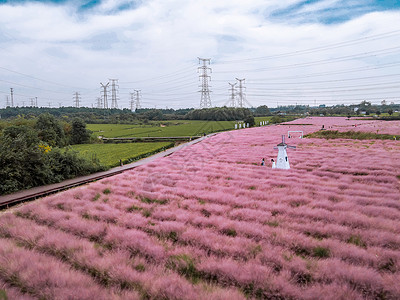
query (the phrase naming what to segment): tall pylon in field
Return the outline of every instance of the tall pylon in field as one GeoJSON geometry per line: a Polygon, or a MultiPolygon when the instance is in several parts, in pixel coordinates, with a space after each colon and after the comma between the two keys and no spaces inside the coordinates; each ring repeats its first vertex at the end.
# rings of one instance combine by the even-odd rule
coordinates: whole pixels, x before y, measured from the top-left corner
{"type": "Polygon", "coordinates": [[[102,85],[103,91],[103,108],[106,109],[108,108],[108,102],[107,98],[108,94],[107,89],[109,85],[109,81],[108,83],[104,85],[105,84],[100,83],[101,87],[102,85]]]}
{"type": "Polygon", "coordinates": [[[238,107],[242,108],[244,106],[245,96],[244,89],[246,88],[243,85],[245,79],[240,79],[236,78],[236,79],[239,83],[238,92],[238,107]]]}
{"type": "Polygon", "coordinates": [[[230,97],[230,105],[231,107],[235,107],[236,106],[235,95],[236,97],[235,89],[235,85],[238,83],[231,84],[233,83],[227,83],[232,87],[228,90],[231,92],[230,97]]]}
{"type": "Polygon", "coordinates": [[[11,103],[11,107],[14,107],[14,89],[12,88],[10,88],[11,103]]]}
{"type": "Polygon", "coordinates": [[[201,92],[200,108],[210,108],[211,106],[210,90],[209,79],[211,82],[211,76],[207,74],[212,72],[212,69],[206,65],[210,65],[210,63],[211,59],[207,59],[199,58],[199,64],[203,64],[199,67],[198,68],[198,73],[200,70],[199,80],[201,81],[201,85],[199,87],[202,89],[198,92],[201,92]]]}
{"type": "Polygon", "coordinates": [[[135,94],[131,92],[130,95],[130,109],[132,112],[135,111],[135,94]]]}
{"type": "Polygon", "coordinates": [[[116,83],[118,83],[118,79],[109,79],[110,82],[111,80],[111,95],[112,101],[111,106],[112,110],[114,108],[118,108],[118,102],[117,104],[118,96],[118,89],[119,85],[116,83]]]}
{"type": "Polygon", "coordinates": [[[140,92],[142,91],[139,90],[134,90],[136,94],[136,100],[135,98],[136,106],[136,110],[140,109],[141,107],[140,100],[141,96],[140,92]]]}
{"type": "Polygon", "coordinates": [[[74,95],[73,100],[74,98],[74,106],[77,108],[81,107],[80,106],[81,98],[79,93],[77,92],[75,92],[74,95]]]}
{"type": "Polygon", "coordinates": [[[101,97],[97,97],[97,106],[95,106],[99,109],[103,108],[102,98],[101,97]]]}

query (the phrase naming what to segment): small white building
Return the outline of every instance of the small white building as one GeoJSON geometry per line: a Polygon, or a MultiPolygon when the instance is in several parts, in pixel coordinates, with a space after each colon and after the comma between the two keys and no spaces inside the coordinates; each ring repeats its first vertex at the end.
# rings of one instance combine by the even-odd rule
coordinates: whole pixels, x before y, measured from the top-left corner
{"type": "Polygon", "coordinates": [[[296,147],[294,146],[290,146],[285,143],[285,135],[282,135],[282,142],[280,143],[275,147],[273,148],[278,149],[278,154],[276,164],[276,168],[279,169],[290,169],[290,165],[286,149],[289,148],[296,149],[296,147]]]}

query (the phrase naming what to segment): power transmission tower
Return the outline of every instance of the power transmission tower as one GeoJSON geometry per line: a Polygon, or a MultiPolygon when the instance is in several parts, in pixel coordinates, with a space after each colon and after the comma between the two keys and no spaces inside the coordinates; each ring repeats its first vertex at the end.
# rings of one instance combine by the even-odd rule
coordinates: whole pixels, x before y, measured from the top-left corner
{"type": "Polygon", "coordinates": [[[134,90],[136,93],[136,100],[135,98],[136,106],[136,110],[140,109],[141,107],[140,100],[141,96],[140,94],[141,90],[134,90]]]}
{"type": "Polygon", "coordinates": [[[101,97],[97,97],[97,108],[99,109],[103,108],[102,98],[101,97]]]}
{"type": "Polygon", "coordinates": [[[36,96],[35,99],[35,106],[38,107],[38,100],[36,96]]]}
{"type": "Polygon", "coordinates": [[[199,80],[203,83],[199,87],[202,89],[198,92],[201,92],[200,108],[210,108],[211,106],[210,90],[209,79],[211,82],[211,76],[208,75],[208,71],[212,72],[211,68],[206,66],[210,64],[210,59],[206,59],[198,58],[199,60],[199,64],[203,63],[202,64],[202,66],[198,67],[198,72],[200,69],[201,73],[199,76],[199,80]]]}
{"type": "Polygon", "coordinates": [[[235,91],[235,85],[238,83],[230,84],[232,83],[227,83],[232,87],[229,89],[231,93],[230,99],[230,103],[231,107],[235,107],[236,106],[235,99],[236,94],[235,91]]]}
{"type": "Polygon", "coordinates": [[[10,100],[8,95],[6,95],[5,99],[6,97],[6,108],[9,107],[10,107],[10,100]]]}
{"type": "Polygon", "coordinates": [[[10,88],[11,100],[11,107],[14,107],[14,97],[12,96],[14,96],[13,92],[13,88],[10,88]]]}
{"type": "Polygon", "coordinates": [[[74,93],[74,99],[73,97],[74,101],[74,104],[76,108],[79,108],[80,106],[81,98],[79,93],[77,92],[74,93]]]}
{"type": "Polygon", "coordinates": [[[246,88],[243,85],[245,79],[240,79],[236,78],[236,79],[239,83],[238,100],[238,107],[242,108],[245,100],[245,95],[243,91],[246,88]]]}
{"type": "Polygon", "coordinates": [[[107,109],[108,107],[107,92],[107,87],[109,86],[109,82],[105,85],[104,85],[101,83],[100,83],[103,89],[103,102],[104,106],[103,108],[107,109]]]}
{"type": "Polygon", "coordinates": [[[33,107],[37,106],[36,103],[35,98],[30,98],[30,103],[32,108],[33,107]]]}
{"type": "Polygon", "coordinates": [[[112,101],[111,108],[118,108],[117,99],[118,99],[117,94],[118,90],[116,89],[119,87],[118,84],[116,84],[118,81],[118,79],[110,79],[108,80],[112,82],[111,83],[112,88],[111,95],[112,101]]]}
{"type": "Polygon", "coordinates": [[[135,102],[134,93],[130,93],[130,110],[133,112],[135,110],[134,105],[135,107],[135,102]]]}

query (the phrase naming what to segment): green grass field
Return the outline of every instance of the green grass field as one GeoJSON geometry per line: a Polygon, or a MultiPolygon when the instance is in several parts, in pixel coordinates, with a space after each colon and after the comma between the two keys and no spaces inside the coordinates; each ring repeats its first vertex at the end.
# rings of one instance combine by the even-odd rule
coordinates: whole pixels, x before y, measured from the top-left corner
{"type": "Polygon", "coordinates": [[[235,121],[201,121],[181,120],[179,121],[163,121],[150,123],[149,125],[136,125],[114,124],[88,124],[87,128],[92,131],[97,136],[110,137],[162,137],[185,136],[194,136],[206,134],[219,131],[223,131],[231,129],[234,129],[235,121]]]}
{"type": "MultiPolygon", "coordinates": [[[[196,136],[220,131],[233,130],[236,121],[202,121],[180,120],[178,121],[167,121],[153,122],[148,125],[137,125],[115,124],[87,124],[87,128],[92,131],[95,136],[101,136],[109,138],[118,137],[153,137],[196,136]]],[[[262,117],[260,118],[255,118],[256,126],[258,126],[261,121],[270,121],[272,117],[262,117]]]]}
{"type": "Polygon", "coordinates": [[[139,159],[150,155],[163,150],[163,148],[167,148],[171,147],[174,143],[162,142],[156,142],[152,143],[131,143],[109,144],[88,144],[76,145],[72,146],[73,150],[79,151],[80,155],[91,159],[96,156],[99,159],[100,163],[108,167],[114,167],[120,165],[120,159],[125,164],[139,159]]]}

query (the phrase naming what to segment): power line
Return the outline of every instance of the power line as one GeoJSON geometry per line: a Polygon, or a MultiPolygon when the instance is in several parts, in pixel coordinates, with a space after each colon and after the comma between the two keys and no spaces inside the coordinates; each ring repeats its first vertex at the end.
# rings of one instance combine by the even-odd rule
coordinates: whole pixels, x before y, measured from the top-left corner
{"type": "MultiPolygon", "coordinates": [[[[349,60],[373,57],[380,53],[381,54],[388,54],[397,53],[400,49],[400,45],[399,47],[395,47],[374,51],[367,52],[356,54],[349,55],[326,59],[313,61],[309,62],[292,64],[277,66],[272,67],[272,66],[262,68],[242,70],[236,72],[260,72],[268,70],[282,70],[294,68],[305,67],[334,63],[341,62],[349,60]]],[[[232,71],[219,71],[218,73],[229,73],[232,71]]]]}
{"type": "Polygon", "coordinates": [[[321,51],[330,50],[343,47],[351,46],[357,44],[381,39],[385,38],[389,38],[394,36],[400,34],[400,30],[397,30],[384,33],[365,37],[347,41],[336,43],[331,44],[319,47],[305,49],[303,50],[290,52],[267,56],[243,59],[226,61],[218,61],[217,64],[222,64],[235,63],[255,61],[262,60],[274,59],[286,57],[295,56],[303,54],[308,54],[321,51]]]}

